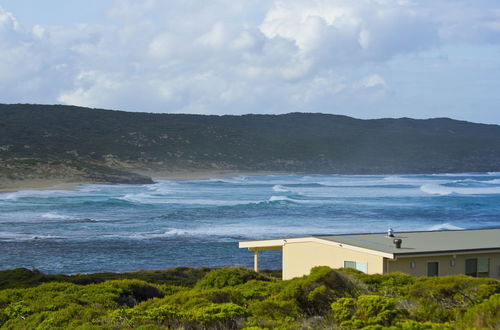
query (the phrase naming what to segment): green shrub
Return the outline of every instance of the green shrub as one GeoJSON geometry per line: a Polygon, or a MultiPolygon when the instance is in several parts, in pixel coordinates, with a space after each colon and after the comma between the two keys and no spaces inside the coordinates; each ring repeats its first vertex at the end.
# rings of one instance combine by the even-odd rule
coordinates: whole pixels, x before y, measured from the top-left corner
{"type": "Polygon", "coordinates": [[[256,301],[249,305],[248,309],[249,313],[256,319],[271,320],[278,320],[287,318],[296,319],[301,315],[300,310],[294,301],[275,301],[270,299],[262,301],[256,301]]]}
{"type": "Polygon", "coordinates": [[[217,289],[243,284],[251,280],[271,281],[272,280],[268,277],[253,271],[245,268],[236,267],[234,268],[223,268],[217,269],[212,271],[206,275],[199,281],[197,283],[195,287],[199,289],[208,289],[219,288],[217,289]]]}
{"type": "Polygon", "coordinates": [[[408,287],[407,298],[416,304],[416,308],[409,311],[416,319],[421,321],[444,322],[448,322],[453,320],[459,310],[473,306],[481,302],[496,293],[500,293],[500,282],[494,279],[480,278],[474,278],[463,275],[456,276],[436,277],[424,277],[416,279],[414,283],[408,287]]]}
{"type": "Polygon", "coordinates": [[[168,283],[169,285],[188,286],[192,286],[200,279],[213,269],[205,267],[198,268],[179,267],[164,270],[146,271],[142,271],[122,273],[101,273],[87,274],[65,275],[47,275],[35,269],[31,270],[24,268],[20,268],[0,271],[0,290],[12,288],[22,288],[33,287],[44,283],[53,282],[67,282],[82,285],[101,283],[109,280],[130,279],[136,279],[145,281],[155,284],[161,284],[168,283]]]}
{"type": "Polygon", "coordinates": [[[249,300],[263,300],[273,295],[279,294],[283,286],[283,282],[273,282],[265,281],[251,280],[235,287],[244,299],[249,300]]]}
{"type": "Polygon", "coordinates": [[[356,302],[357,308],[355,315],[356,318],[361,320],[368,325],[382,325],[387,326],[393,324],[395,319],[402,315],[402,311],[396,307],[396,303],[395,299],[383,296],[371,295],[364,295],[359,297],[356,302]]]}
{"type": "Polygon", "coordinates": [[[288,281],[284,285],[281,295],[284,300],[290,299],[294,299],[305,315],[309,316],[320,315],[324,315],[329,309],[331,302],[341,297],[348,296],[356,296],[359,292],[354,283],[350,281],[347,277],[332,269],[326,266],[321,266],[312,268],[310,275],[288,281]]]}
{"type": "Polygon", "coordinates": [[[2,313],[4,316],[5,320],[19,318],[24,319],[34,312],[29,308],[28,304],[23,301],[19,301],[11,304],[6,307],[5,308],[2,313]]]}
{"type": "Polygon", "coordinates": [[[500,294],[495,294],[490,297],[486,300],[479,304],[470,308],[463,313],[459,318],[459,323],[458,321],[459,328],[468,329],[500,329],[500,294]]]}
{"type": "Polygon", "coordinates": [[[182,316],[181,312],[176,306],[164,305],[162,306],[145,310],[141,310],[133,308],[127,309],[121,309],[113,310],[108,316],[109,322],[116,327],[124,326],[129,327],[135,327],[146,324],[167,325],[172,326],[178,324],[180,324],[182,316]]]}
{"type": "Polygon", "coordinates": [[[400,321],[396,323],[395,329],[408,330],[451,330],[456,328],[451,324],[449,323],[435,323],[427,321],[425,322],[419,322],[414,320],[408,319],[406,320],[400,321]]]}
{"type": "Polygon", "coordinates": [[[372,325],[389,326],[393,325],[398,318],[404,315],[404,311],[396,307],[396,301],[395,299],[383,296],[371,295],[361,295],[357,299],[351,298],[342,298],[331,304],[331,306],[333,313],[333,318],[337,323],[343,327],[355,327],[355,328],[372,325]]]}
{"type": "Polygon", "coordinates": [[[333,313],[333,319],[339,324],[348,321],[352,319],[356,311],[356,299],[352,298],[341,298],[331,304],[331,306],[333,313]]]}
{"type": "Polygon", "coordinates": [[[216,326],[220,328],[235,328],[239,319],[246,315],[245,309],[233,303],[224,303],[222,304],[213,304],[191,309],[185,312],[183,318],[188,321],[195,322],[203,326],[216,326]]]}
{"type": "Polygon", "coordinates": [[[241,328],[254,329],[340,328],[345,329],[466,329],[477,328],[494,329],[499,328],[500,281],[457,276],[438,278],[411,278],[403,274],[369,275],[349,270],[336,271],[326,267],[315,267],[308,276],[285,281],[281,281],[241,268],[218,269],[209,273],[192,286],[178,284],[191,277],[190,281],[203,274],[206,270],[175,269],[166,271],[117,274],[108,273],[70,276],[56,275],[44,275],[36,271],[19,269],[3,273],[4,284],[25,287],[0,290],[0,328],[5,329],[111,329],[133,328],[140,329],[213,329],[241,328]],[[115,279],[130,276],[135,273],[139,278],[150,277],[153,283],[137,279],[115,279]],[[77,280],[91,283],[82,286],[70,282],[77,280]],[[30,287],[47,279],[48,283],[30,287]],[[16,274],[21,276],[20,280],[13,279],[16,274]]]}

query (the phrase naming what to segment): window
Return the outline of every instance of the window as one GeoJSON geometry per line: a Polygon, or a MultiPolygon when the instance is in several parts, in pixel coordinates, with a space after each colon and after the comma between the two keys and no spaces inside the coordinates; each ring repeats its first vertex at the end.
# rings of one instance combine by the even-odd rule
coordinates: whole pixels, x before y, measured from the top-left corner
{"type": "Polygon", "coordinates": [[[477,277],[477,259],[466,259],[465,264],[465,274],[469,276],[477,277]]]}
{"type": "Polygon", "coordinates": [[[350,261],[344,261],[344,268],[349,268],[356,269],[364,273],[367,273],[367,263],[350,261]]]}
{"type": "Polygon", "coordinates": [[[469,259],[465,259],[465,274],[469,276],[476,277],[489,277],[489,258],[473,258],[469,259]]]}
{"type": "Polygon", "coordinates": [[[477,276],[480,277],[489,277],[489,259],[487,258],[478,258],[478,263],[477,276]]]}
{"type": "Polygon", "coordinates": [[[427,265],[427,276],[438,276],[439,274],[439,262],[428,262],[427,265]]]}

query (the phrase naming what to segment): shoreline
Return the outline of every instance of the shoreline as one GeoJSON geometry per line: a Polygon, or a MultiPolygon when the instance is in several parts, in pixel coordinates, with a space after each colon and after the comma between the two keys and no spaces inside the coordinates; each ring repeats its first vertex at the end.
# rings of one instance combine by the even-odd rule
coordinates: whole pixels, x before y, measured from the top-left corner
{"type": "MultiPolygon", "coordinates": [[[[29,180],[0,181],[0,194],[5,193],[13,193],[25,190],[75,190],[80,186],[86,184],[104,184],[115,185],[121,183],[107,183],[87,181],[77,181],[73,182],[60,179],[27,179],[29,180]]],[[[154,180],[168,179],[173,180],[183,180],[202,179],[221,178],[235,176],[247,176],[270,175],[284,174],[284,172],[270,172],[266,171],[256,172],[232,171],[212,171],[208,170],[192,171],[158,171],[136,170],[135,173],[151,177],[154,180]]]]}
{"type": "Polygon", "coordinates": [[[5,193],[12,193],[21,191],[26,190],[75,190],[79,186],[83,184],[87,184],[89,182],[70,182],[62,180],[50,179],[37,179],[35,180],[32,179],[28,180],[16,181],[12,181],[4,182],[0,183],[0,194],[5,193]]]}
{"type": "MultiPolygon", "coordinates": [[[[296,172],[274,171],[249,171],[227,170],[198,170],[192,171],[188,170],[184,171],[174,170],[142,170],[138,169],[130,172],[150,177],[153,180],[196,180],[213,179],[242,176],[289,175],[300,174],[296,172]]],[[[13,193],[26,190],[76,190],[79,186],[87,184],[103,184],[116,185],[121,183],[94,182],[89,180],[72,181],[61,179],[38,179],[16,180],[2,180],[0,177],[0,194],[7,193],[13,193]]],[[[485,173],[491,174],[500,172],[469,172],[470,174],[485,173]]],[[[381,175],[411,175],[410,173],[392,174],[380,174],[381,175]]],[[[444,175],[453,175],[459,173],[434,173],[444,175]]]]}

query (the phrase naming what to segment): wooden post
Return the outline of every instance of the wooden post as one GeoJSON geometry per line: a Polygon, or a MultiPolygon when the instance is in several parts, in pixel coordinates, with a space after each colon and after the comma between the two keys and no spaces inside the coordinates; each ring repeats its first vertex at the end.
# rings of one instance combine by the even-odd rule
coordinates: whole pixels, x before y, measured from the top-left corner
{"type": "Polygon", "coordinates": [[[259,262],[258,258],[259,258],[258,254],[259,252],[258,250],[254,250],[254,271],[257,272],[259,271],[259,262]]]}

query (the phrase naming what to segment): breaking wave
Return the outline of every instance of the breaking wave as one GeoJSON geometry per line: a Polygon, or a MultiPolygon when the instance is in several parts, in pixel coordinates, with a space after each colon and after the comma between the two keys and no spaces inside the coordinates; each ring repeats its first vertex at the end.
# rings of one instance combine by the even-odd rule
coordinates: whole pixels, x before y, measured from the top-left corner
{"type": "Polygon", "coordinates": [[[41,218],[45,219],[54,220],[75,220],[79,218],[77,218],[73,216],[64,215],[54,212],[48,212],[41,215],[41,218]]]}
{"type": "Polygon", "coordinates": [[[462,230],[466,228],[464,228],[453,225],[449,223],[442,223],[444,224],[440,224],[429,227],[429,228],[426,229],[430,231],[447,230],[462,230]]]}
{"type": "Polygon", "coordinates": [[[449,195],[453,193],[453,191],[447,188],[437,184],[425,184],[420,187],[420,190],[425,193],[432,195],[437,195],[444,196],[449,195]]]}
{"type": "Polygon", "coordinates": [[[261,201],[236,200],[212,199],[200,199],[202,198],[194,199],[172,198],[165,198],[165,196],[157,196],[144,193],[140,193],[138,194],[127,194],[123,197],[119,197],[118,199],[133,203],[142,204],[167,204],[190,205],[203,205],[226,206],[242,205],[255,204],[261,201]]]}
{"type": "Polygon", "coordinates": [[[273,188],[274,191],[279,192],[289,192],[290,190],[286,188],[282,185],[274,185],[273,188]]]}
{"type": "Polygon", "coordinates": [[[500,186],[496,187],[472,186],[467,187],[467,186],[458,187],[456,186],[449,186],[434,184],[425,184],[420,187],[420,190],[425,193],[432,195],[436,195],[445,196],[454,194],[465,195],[481,195],[500,194],[500,186]]]}
{"type": "Polygon", "coordinates": [[[453,230],[467,228],[487,228],[499,225],[500,203],[500,173],[483,174],[418,175],[287,175],[234,177],[225,179],[159,180],[153,185],[84,185],[73,191],[23,191],[15,193],[0,193],[0,264],[11,268],[35,266],[47,271],[75,272],[80,271],[116,271],[146,267],[166,268],[181,265],[214,265],[229,263],[248,253],[238,249],[237,242],[243,240],[363,232],[385,232],[389,224],[397,231],[422,230],[453,230]]]}

